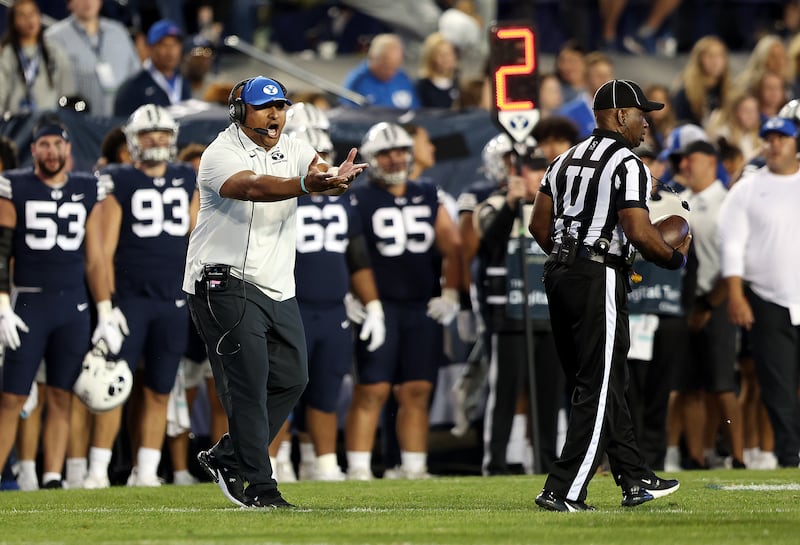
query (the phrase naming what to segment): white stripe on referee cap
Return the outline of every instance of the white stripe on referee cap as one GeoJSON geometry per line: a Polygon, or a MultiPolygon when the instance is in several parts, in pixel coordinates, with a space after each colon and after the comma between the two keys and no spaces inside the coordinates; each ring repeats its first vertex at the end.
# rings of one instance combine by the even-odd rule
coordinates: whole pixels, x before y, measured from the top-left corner
{"type": "Polygon", "coordinates": [[[639,99],[639,97],[634,87],[628,81],[624,80],[617,80],[618,82],[623,84],[627,86],[629,88],[633,95],[636,101],[637,105],[637,106],[641,107],[642,105],[639,99]]]}

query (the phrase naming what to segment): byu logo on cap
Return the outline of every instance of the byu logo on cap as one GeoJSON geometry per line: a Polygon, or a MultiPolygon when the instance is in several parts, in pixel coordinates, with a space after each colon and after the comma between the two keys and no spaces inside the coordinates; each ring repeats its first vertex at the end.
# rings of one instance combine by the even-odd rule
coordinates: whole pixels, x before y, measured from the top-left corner
{"type": "Polygon", "coordinates": [[[279,90],[278,89],[275,85],[269,84],[264,86],[263,90],[264,94],[272,96],[278,94],[279,90]]]}

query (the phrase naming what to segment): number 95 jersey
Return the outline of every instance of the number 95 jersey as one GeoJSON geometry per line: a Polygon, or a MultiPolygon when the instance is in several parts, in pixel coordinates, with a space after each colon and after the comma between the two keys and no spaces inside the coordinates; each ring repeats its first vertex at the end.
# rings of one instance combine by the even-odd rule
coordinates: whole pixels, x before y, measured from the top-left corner
{"type": "Polygon", "coordinates": [[[351,192],[351,202],[354,208],[354,218],[361,222],[361,229],[365,236],[379,294],[381,300],[409,303],[425,303],[438,292],[441,272],[441,257],[435,245],[435,226],[439,207],[438,188],[429,182],[408,181],[404,195],[396,196],[371,182],[354,188],[351,192]]]}
{"type": "Polygon", "coordinates": [[[44,288],[50,291],[84,287],[85,261],[84,241],[86,221],[93,207],[106,196],[96,177],[87,173],[70,173],[67,182],[61,187],[50,187],[34,174],[32,168],[4,172],[0,178],[0,196],[13,202],[18,220],[13,236],[14,280],[15,286],[44,288]]]}
{"type": "Polygon", "coordinates": [[[169,163],[163,176],[153,177],[130,165],[112,165],[101,171],[100,178],[108,194],[113,196],[121,208],[121,221],[118,245],[114,256],[116,292],[120,297],[135,296],[149,296],[166,300],[184,298],[181,290],[190,226],[190,206],[196,187],[196,175],[191,165],[184,163],[169,163]]]}

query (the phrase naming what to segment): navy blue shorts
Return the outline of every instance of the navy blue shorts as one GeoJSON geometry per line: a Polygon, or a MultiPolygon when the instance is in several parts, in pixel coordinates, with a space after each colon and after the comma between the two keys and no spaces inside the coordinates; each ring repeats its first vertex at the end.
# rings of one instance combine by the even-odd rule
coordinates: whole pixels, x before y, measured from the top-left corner
{"type": "Polygon", "coordinates": [[[344,329],[341,325],[347,321],[344,306],[323,307],[299,304],[305,332],[309,366],[309,381],[301,400],[301,406],[309,406],[317,410],[329,413],[335,412],[338,406],[343,377],[353,368],[353,336],[352,329],[348,324],[344,329]]]}
{"type": "Polygon", "coordinates": [[[142,297],[120,298],[118,305],[126,318],[131,333],[124,340],[119,358],[126,360],[133,372],[138,366],[139,360],[143,357],[145,385],[156,393],[165,394],[170,392],[174,384],[181,358],[187,349],[188,330],[187,324],[189,319],[186,299],[170,300],[160,300],[142,297]]]}
{"type": "Polygon", "coordinates": [[[23,288],[16,292],[14,311],[29,327],[30,333],[19,332],[21,343],[19,350],[6,350],[3,368],[3,391],[20,395],[28,395],[33,381],[41,362],[45,360],[47,385],[70,392],[80,372],[83,359],[90,348],[90,306],[85,287],[72,290],[56,292],[27,291],[23,288]]]}
{"type": "Polygon", "coordinates": [[[383,301],[386,329],[386,342],[374,352],[367,352],[368,341],[356,340],[356,384],[373,384],[381,382],[400,384],[411,381],[421,380],[434,383],[437,377],[439,365],[442,361],[443,341],[442,327],[434,320],[426,316],[426,304],[407,305],[383,301]]]}

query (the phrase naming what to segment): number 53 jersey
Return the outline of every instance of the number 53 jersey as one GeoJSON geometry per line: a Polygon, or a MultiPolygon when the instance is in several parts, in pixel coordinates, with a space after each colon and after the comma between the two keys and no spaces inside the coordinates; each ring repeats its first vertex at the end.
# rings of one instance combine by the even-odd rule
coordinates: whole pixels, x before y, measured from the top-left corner
{"type": "Polygon", "coordinates": [[[163,176],[153,177],[130,165],[112,165],[103,170],[100,175],[101,184],[105,184],[107,193],[114,198],[121,208],[121,220],[118,243],[114,257],[116,293],[119,297],[144,296],[167,300],[185,298],[181,290],[191,219],[190,206],[196,187],[196,175],[191,165],[184,163],[169,163],[163,176]]]}
{"type": "Polygon", "coordinates": [[[85,250],[84,246],[86,222],[90,212],[97,203],[105,198],[105,193],[95,176],[87,173],[70,173],[66,183],[59,187],[48,186],[34,173],[32,168],[4,172],[0,178],[0,197],[12,201],[16,210],[17,222],[13,239],[14,273],[13,278],[16,286],[60,291],[76,288],[83,289],[85,269],[85,250]]]}

